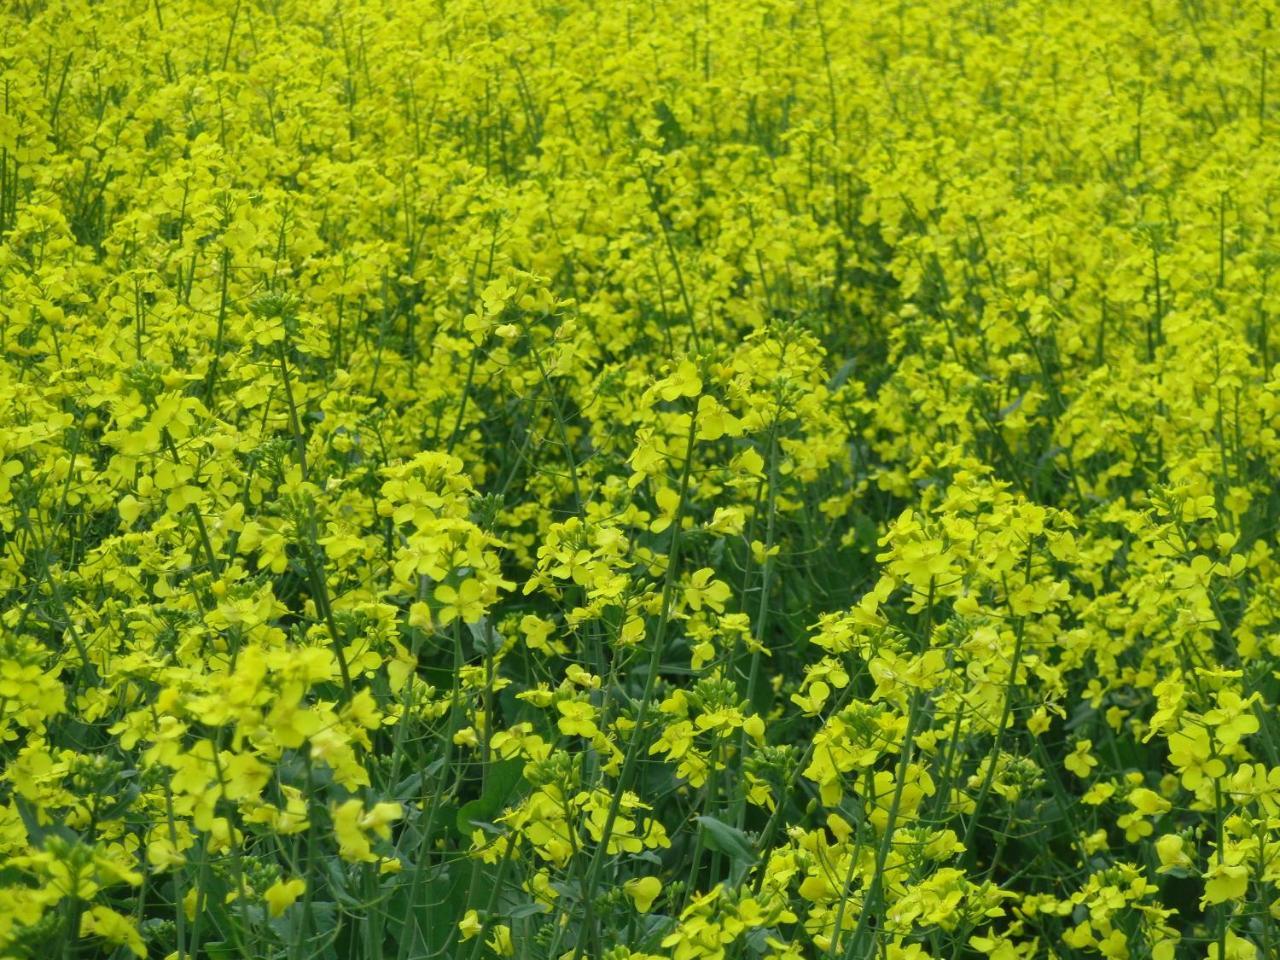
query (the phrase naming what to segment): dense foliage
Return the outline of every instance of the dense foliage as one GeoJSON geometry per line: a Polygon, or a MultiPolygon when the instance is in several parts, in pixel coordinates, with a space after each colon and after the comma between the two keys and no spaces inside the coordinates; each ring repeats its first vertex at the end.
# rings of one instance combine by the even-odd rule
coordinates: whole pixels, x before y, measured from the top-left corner
{"type": "Polygon", "coordinates": [[[1268,3],[1249,0],[700,0],[9,0],[0,13],[0,956],[15,958],[701,960],[1060,958],[1262,960],[1280,952],[1280,331],[1278,33],[1268,3]]]}

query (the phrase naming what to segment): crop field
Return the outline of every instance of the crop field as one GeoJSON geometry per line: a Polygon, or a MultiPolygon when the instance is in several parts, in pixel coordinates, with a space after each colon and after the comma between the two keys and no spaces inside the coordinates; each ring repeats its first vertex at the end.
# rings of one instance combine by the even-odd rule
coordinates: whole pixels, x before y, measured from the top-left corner
{"type": "Polygon", "coordinates": [[[1280,942],[1280,8],[1255,0],[0,0],[0,959],[24,960],[1275,960],[1280,942]]]}

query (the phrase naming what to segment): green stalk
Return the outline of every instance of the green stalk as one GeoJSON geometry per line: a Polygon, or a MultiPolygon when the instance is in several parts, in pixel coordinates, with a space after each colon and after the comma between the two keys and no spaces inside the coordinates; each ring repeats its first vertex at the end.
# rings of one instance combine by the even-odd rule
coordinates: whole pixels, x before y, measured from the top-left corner
{"type": "Polygon", "coordinates": [[[657,684],[657,673],[673,607],[682,542],[681,529],[688,502],[688,493],[697,429],[697,411],[691,411],[678,503],[673,520],[671,539],[664,581],[661,609],[655,632],[643,694],[638,707],[635,722],[599,841],[593,854],[588,870],[586,888],[583,892],[584,915],[573,957],[578,960],[583,956],[589,931],[594,927],[595,915],[593,900],[599,881],[604,859],[624,794],[627,790],[635,770],[642,734],[652,703],[657,684]]]}

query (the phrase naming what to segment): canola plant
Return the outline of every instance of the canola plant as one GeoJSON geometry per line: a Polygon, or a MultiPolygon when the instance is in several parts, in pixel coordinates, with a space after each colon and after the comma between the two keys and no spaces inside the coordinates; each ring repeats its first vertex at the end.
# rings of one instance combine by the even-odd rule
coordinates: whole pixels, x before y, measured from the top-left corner
{"type": "Polygon", "coordinates": [[[0,19],[0,957],[181,960],[968,960],[1267,960],[1280,954],[1280,328],[1280,34],[1271,0],[9,0],[0,19]]]}

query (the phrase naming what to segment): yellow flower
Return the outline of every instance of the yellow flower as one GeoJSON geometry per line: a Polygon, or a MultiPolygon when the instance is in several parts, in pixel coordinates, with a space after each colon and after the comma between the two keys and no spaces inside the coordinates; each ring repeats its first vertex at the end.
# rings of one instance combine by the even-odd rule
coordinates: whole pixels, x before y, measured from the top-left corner
{"type": "Polygon", "coordinates": [[[1204,874],[1205,884],[1204,894],[1201,901],[1202,905],[1223,903],[1229,900],[1242,900],[1247,890],[1249,881],[1249,870],[1247,866],[1228,862],[1218,862],[1214,859],[1204,874]]]}
{"type": "Polygon", "coordinates": [[[483,924],[480,922],[477,911],[473,909],[469,909],[465,913],[463,917],[458,923],[458,927],[463,941],[469,940],[480,934],[483,929],[483,924]]]}
{"type": "Polygon", "coordinates": [[[664,400],[671,401],[681,397],[693,397],[702,392],[702,383],[696,366],[691,360],[681,360],[674,371],[656,385],[657,394],[664,400]]]}
{"type": "Polygon", "coordinates": [[[1192,868],[1193,863],[1185,848],[1185,841],[1180,835],[1168,834],[1160,837],[1155,844],[1156,850],[1161,866],[1157,869],[1157,873],[1166,873],[1176,870],[1184,870],[1192,868]]]}
{"type": "Polygon", "coordinates": [[[1207,779],[1216,779],[1225,775],[1226,764],[1214,754],[1209,733],[1201,725],[1185,724],[1168,736],[1170,761],[1181,770],[1181,780],[1184,787],[1192,791],[1207,779]]]}
{"type": "Polygon", "coordinates": [[[660,894],[662,889],[662,883],[658,878],[650,876],[635,878],[624,883],[624,890],[632,900],[637,910],[642,913],[649,912],[653,903],[660,894]]]}
{"type": "Polygon", "coordinates": [[[1229,746],[1236,744],[1244,737],[1257,732],[1259,728],[1259,721],[1252,711],[1252,704],[1257,696],[1246,699],[1230,689],[1220,691],[1217,695],[1218,708],[1208,711],[1204,716],[1204,721],[1214,728],[1214,734],[1224,745],[1229,746]]]}
{"type": "Polygon", "coordinates": [[[492,928],[492,936],[485,942],[488,947],[500,956],[509,957],[514,955],[514,947],[510,927],[504,924],[495,924],[492,928]]]}
{"type": "Polygon", "coordinates": [[[1150,789],[1144,788],[1138,788],[1129,793],[1128,800],[1137,812],[1147,816],[1156,816],[1171,809],[1171,803],[1150,789]]]}
{"type": "Polygon", "coordinates": [[[1083,779],[1090,776],[1093,768],[1098,765],[1098,760],[1091,755],[1092,741],[1085,739],[1077,742],[1072,753],[1067,755],[1063,760],[1063,764],[1070,772],[1083,779]]]}
{"type": "Polygon", "coordinates": [[[725,436],[736,436],[741,434],[742,426],[739,420],[730,413],[717,401],[709,395],[704,395],[699,398],[697,412],[697,439],[713,441],[725,436]]]}
{"type": "Polygon", "coordinates": [[[1225,938],[1225,950],[1221,949],[1219,943],[1211,942],[1208,947],[1207,960],[1256,960],[1258,955],[1256,946],[1251,940],[1241,937],[1233,931],[1228,928],[1225,938]]]}
{"type": "Polygon", "coordinates": [[[334,832],[339,845],[339,852],[343,859],[353,862],[375,862],[379,859],[373,852],[366,831],[384,839],[390,837],[390,824],[403,816],[401,804],[390,802],[379,802],[366,813],[360,800],[352,798],[335,807],[332,812],[334,832]]]}
{"type": "Polygon", "coordinates": [[[596,712],[589,702],[574,700],[563,700],[557,703],[557,710],[562,714],[557,724],[559,731],[567,736],[581,736],[589,739],[594,737],[599,730],[594,722],[596,712]]]}
{"type": "Polygon", "coordinates": [[[145,957],[147,952],[142,936],[133,920],[103,905],[95,905],[81,915],[80,922],[80,936],[97,936],[116,946],[123,946],[136,956],[145,957]]]}
{"type": "Polygon", "coordinates": [[[467,578],[456,589],[448,584],[438,584],[432,594],[441,605],[438,612],[438,618],[441,625],[446,625],[456,619],[460,619],[465,623],[476,623],[484,616],[485,610],[484,602],[485,590],[482,584],[475,578],[467,578]]]}
{"type": "Polygon", "coordinates": [[[281,916],[287,908],[293,905],[306,888],[306,882],[301,879],[296,878],[288,880],[280,880],[271,885],[263,894],[263,899],[267,904],[271,916],[276,917],[281,916]]]}

